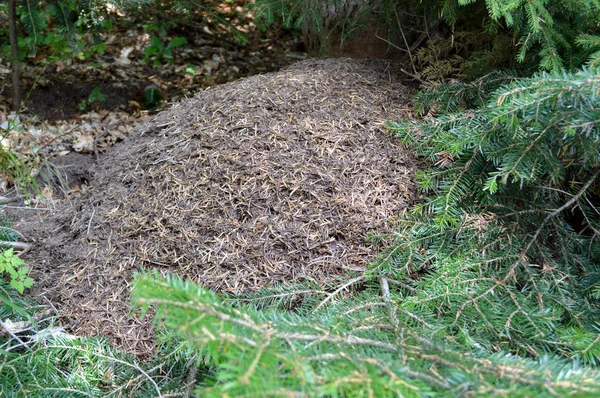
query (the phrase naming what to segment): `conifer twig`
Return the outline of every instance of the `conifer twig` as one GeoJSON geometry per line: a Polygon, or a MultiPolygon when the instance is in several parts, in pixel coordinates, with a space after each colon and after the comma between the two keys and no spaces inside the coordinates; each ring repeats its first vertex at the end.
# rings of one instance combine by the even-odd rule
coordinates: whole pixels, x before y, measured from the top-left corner
{"type": "Polygon", "coordinates": [[[29,251],[31,249],[31,245],[28,244],[23,242],[22,242],[1,241],[0,242],[0,246],[5,246],[10,247],[14,249],[20,249],[25,251],[29,251]]]}
{"type": "Polygon", "coordinates": [[[386,278],[388,283],[390,283],[401,287],[409,291],[414,294],[418,291],[416,289],[406,284],[396,280],[392,279],[386,278]]]}
{"type": "Polygon", "coordinates": [[[396,312],[396,310],[393,304],[390,299],[390,294],[388,280],[384,277],[380,277],[380,285],[381,287],[383,300],[388,307],[390,316],[391,322],[395,329],[397,329],[398,323],[396,312]]]}
{"type": "Polygon", "coordinates": [[[524,250],[523,251],[523,255],[527,255],[526,254],[537,239],[543,228],[550,220],[571,206],[581,198],[586,192],[600,174],[600,168],[598,168],[594,174],[584,185],[579,192],[563,205],[551,213],[544,219],[524,250]]]}
{"type": "Polygon", "coordinates": [[[321,301],[317,307],[311,312],[315,313],[317,311],[340,292],[344,289],[355,284],[364,280],[366,276],[362,275],[361,276],[354,278],[350,280],[328,295],[325,299],[321,301]]]}
{"type": "Polygon", "coordinates": [[[417,81],[427,88],[431,87],[431,84],[423,80],[415,74],[409,72],[402,68],[400,68],[400,71],[412,78],[412,79],[417,81]]]}
{"type": "Polygon", "coordinates": [[[405,35],[400,20],[396,7],[394,7],[394,12],[396,16],[398,27],[400,31],[403,38],[403,40],[407,49],[407,51],[413,70],[414,73],[417,74],[416,67],[413,59],[412,52],[405,35]]]}
{"type": "Polygon", "coordinates": [[[198,371],[198,367],[195,363],[187,374],[186,379],[186,384],[185,388],[184,397],[188,397],[192,396],[192,390],[196,383],[196,380],[198,371]]]}
{"type": "MultiPolygon", "coordinates": [[[[132,363],[119,359],[114,356],[105,355],[100,353],[94,353],[99,357],[107,360],[116,362],[132,368],[136,370],[148,380],[153,386],[157,393],[156,397],[163,398],[163,396],[158,386],[152,377],[145,371],[141,367],[136,364],[132,363]]],[[[77,347],[67,346],[61,344],[52,345],[53,348],[60,348],[70,350],[79,351],[84,353],[88,353],[85,349],[77,347]]]]}
{"type": "MultiPolygon", "coordinates": [[[[4,331],[8,334],[19,343],[19,346],[23,346],[27,349],[30,350],[32,349],[15,334],[13,332],[9,327],[7,327],[5,323],[0,319],[0,325],[4,331]]],[[[10,348],[6,350],[8,351],[12,348],[10,348]]]]}
{"type": "Polygon", "coordinates": [[[584,185],[579,192],[563,205],[549,214],[542,222],[526,246],[521,252],[521,256],[511,265],[503,279],[499,281],[481,294],[466,301],[461,305],[456,314],[455,319],[457,320],[464,310],[464,309],[469,303],[473,303],[493,292],[499,285],[502,285],[512,276],[521,260],[525,257],[535,242],[546,224],[553,218],[571,206],[582,197],[600,174],[600,168],[598,168],[594,174],[584,185]]]}
{"type": "Polygon", "coordinates": [[[4,226],[0,226],[0,230],[4,230],[10,232],[11,232],[18,235],[19,237],[24,238],[23,234],[15,229],[8,227],[4,226]]]}
{"type": "Polygon", "coordinates": [[[250,385],[250,378],[255,371],[264,352],[265,347],[269,346],[270,340],[269,342],[268,336],[259,347],[257,352],[255,356],[247,370],[242,376],[240,376],[238,380],[243,384],[250,385]]]}

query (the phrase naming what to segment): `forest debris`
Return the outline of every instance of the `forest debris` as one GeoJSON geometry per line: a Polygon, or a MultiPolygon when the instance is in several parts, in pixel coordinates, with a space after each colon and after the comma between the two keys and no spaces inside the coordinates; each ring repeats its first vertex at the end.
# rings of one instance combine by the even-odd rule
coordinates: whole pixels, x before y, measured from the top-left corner
{"type": "Polygon", "coordinates": [[[138,354],[152,350],[151,329],[146,321],[131,316],[127,299],[131,274],[138,269],[157,269],[165,274],[173,272],[214,289],[232,292],[259,289],[268,285],[304,280],[332,286],[350,269],[360,271],[387,245],[385,236],[377,243],[366,240],[369,234],[385,235],[393,233],[398,216],[413,200],[411,155],[400,148],[399,142],[385,131],[383,122],[405,116],[410,91],[402,84],[398,68],[386,61],[361,61],[341,59],[306,60],[273,74],[256,76],[208,89],[147,121],[108,154],[100,157],[87,189],[69,202],[56,203],[56,211],[27,233],[42,247],[29,257],[37,291],[59,305],[63,324],[77,334],[106,335],[138,354]]]}
{"type": "Polygon", "coordinates": [[[128,58],[130,54],[134,51],[134,47],[130,46],[121,49],[119,53],[119,55],[116,59],[116,61],[124,65],[127,65],[131,63],[131,60],[128,58]]]}
{"type": "Polygon", "coordinates": [[[94,151],[94,136],[83,133],[77,132],[74,135],[76,140],[73,144],[73,150],[80,153],[90,153],[94,151]]]}

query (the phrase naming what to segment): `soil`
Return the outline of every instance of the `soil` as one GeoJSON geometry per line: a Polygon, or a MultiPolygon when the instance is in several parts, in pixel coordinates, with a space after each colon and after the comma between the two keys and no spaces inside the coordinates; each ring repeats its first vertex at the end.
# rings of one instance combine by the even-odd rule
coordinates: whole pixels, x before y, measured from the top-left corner
{"type": "MultiPolygon", "coordinates": [[[[152,84],[159,89],[167,102],[175,102],[204,88],[245,77],[277,70],[297,60],[306,58],[306,54],[295,51],[302,46],[292,35],[275,30],[268,32],[250,31],[247,35],[248,42],[243,44],[227,38],[227,32],[202,36],[203,31],[181,29],[173,34],[197,38],[188,42],[184,50],[176,50],[172,61],[161,60],[157,65],[143,58],[143,49],[149,45],[142,39],[148,35],[136,30],[123,32],[123,37],[106,36],[104,40],[110,43],[104,53],[82,61],[72,58],[44,63],[36,60],[29,60],[21,77],[25,111],[50,121],[69,119],[82,113],[80,106],[89,100],[90,94],[94,89],[99,89],[105,100],[93,102],[92,110],[123,111],[133,115],[143,107],[142,98],[144,88],[152,84]],[[126,58],[122,57],[123,48],[131,48],[131,54],[126,58]]],[[[7,76],[0,75],[0,97],[11,98],[12,92],[7,76]]]]}
{"type": "Polygon", "coordinates": [[[410,108],[410,91],[402,82],[400,69],[390,61],[332,59],[302,61],[278,72],[255,76],[206,89],[140,124],[128,138],[100,156],[93,165],[90,156],[72,154],[55,164],[52,184],[61,186],[66,197],[54,200],[54,207],[45,211],[9,209],[16,226],[34,246],[24,257],[36,282],[32,295],[57,307],[63,325],[76,335],[104,335],[136,355],[146,355],[154,350],[150,324],[131,313],[128,296],[133,272],[154,269],[164,274],[171,272],[218,291],[242,292],[276,284],[310,280],[326,287],[353,272],[361,272],[388,243],[384,236],[393,232],[395,221],[413,200],[414,191],[411,180],[414,167],[411,155],[385,130],[384,122],[408,115],[410,108]],[[374,234],[384,237],[376,243],[366,237],[374,234]]]}
{"type": "Polygon", "coordinates": [[[100,88],[101,91],[106,98],[101,108],[111,111],[116,110],[124,110],[131,113],[134,111],[128,105],[130,100],[134,100],[134,96],[138,89],[138,84],[134,81],[127,86],[120,87],[109,83],[89,81],[89,77],[82,80],[77,79],[71,74],[65,82],[57,78],[44,86],[37,86],[32,90],[31,86],[27,89],[32,91],[28,98],[27,103],[28,111],[46,120],[68,119],[82,113],[78,106],[88,99],[91,92],[96,88],[100,88]]]}
{"type": "MultiPolygon", "coordinates": [[[[278,51],[268,50],[264,47],[276,39],[252,41],[259,44],[239,46],[230,43],[225,47],[205,44],[196,48],[193,57],[182,54],[177,60],[177,64],[156,66],[136,62],[130,66],[122,65],[115,61],[115,54],[97,57],[97,66],[72,64],[63,67],[52,64],[24,77],[25,86],[23,90],[27,97],[25,103],[27,112],[37,115],[42,119],[51,121],[71,118],[82,113],[80,106],[88,100],[91,92],[95,89],[99,89],[106,99],[93,103],[93,110],[124,111],[132,115],[142,107],[142,96],[144,88],[152,84],[159,88],[167,101],[174,102],[203,88],[257,74],[277,70],[295,61],[288,52],[294,47],[291,37],[284,37],[279,44],[278,51]],[[181,65],[198,63],[197,59],[211,59],[213,54],[218,54],[222,60],[216,73],[194,77],[183,75],[179,70],[181,65]]],[[[5,92],[8,99],[12,93],[9,87],[5,92]]]]}

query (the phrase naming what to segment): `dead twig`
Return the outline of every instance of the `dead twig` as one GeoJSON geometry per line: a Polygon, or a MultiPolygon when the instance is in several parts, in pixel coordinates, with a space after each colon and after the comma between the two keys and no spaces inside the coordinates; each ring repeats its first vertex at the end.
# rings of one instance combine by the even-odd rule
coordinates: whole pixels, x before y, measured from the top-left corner
{"type": "MultiPolygon", "coordinates": [[[[31,348],[24,342],[7,326],[5,322],[3,322],[0,318],[0,326],[8,335],[19,343],[18,347],[19,346],[24,346],[26,349],[31,350],[31,348]]],[[[8,351],[15,348],[17,347],[11,347],[6,350],[8,351]]]]}
{"type": "Polygon", "coordinates": [[[20,242],[0,241],[0,246],[7,247],[8,247],[22,251],[16,255],[20,257],[25,254],[31,250],[31,245],[26,243],[20,242]]]}

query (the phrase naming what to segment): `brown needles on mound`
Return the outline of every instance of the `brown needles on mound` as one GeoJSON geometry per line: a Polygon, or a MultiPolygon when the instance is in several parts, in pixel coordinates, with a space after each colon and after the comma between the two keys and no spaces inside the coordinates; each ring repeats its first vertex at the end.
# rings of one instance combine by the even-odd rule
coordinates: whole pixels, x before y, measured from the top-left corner
{"type": "Polygon", "coordinates": [[[367,241],[368,235],[391,233],[395,221],[412,200],[411,158],[385,130],[383,122],[405,116],[409,97],[393,66],[387,62],[330,59],[304,61],[273,74],[256,76],[208,89],[173,106],[142,126],[130,138],[100,159],[88,187],[73,207],[65,202],[59,205],[59,211],[43,220],[45,226],[36,233],[39,243],[29,262],[34,267],[39,291],[59,307],[64,322],[80,334],[106,334],[136,353],[147,353],[152,346],[147,324],[131,316],[128,304],[128,283],[134,270],[154,268],[178,274],[218,290],[236,292],[284,282],[310,279],[321,284],[333,282],[348,270],[362,271],[382,248],[367,241]]]}

